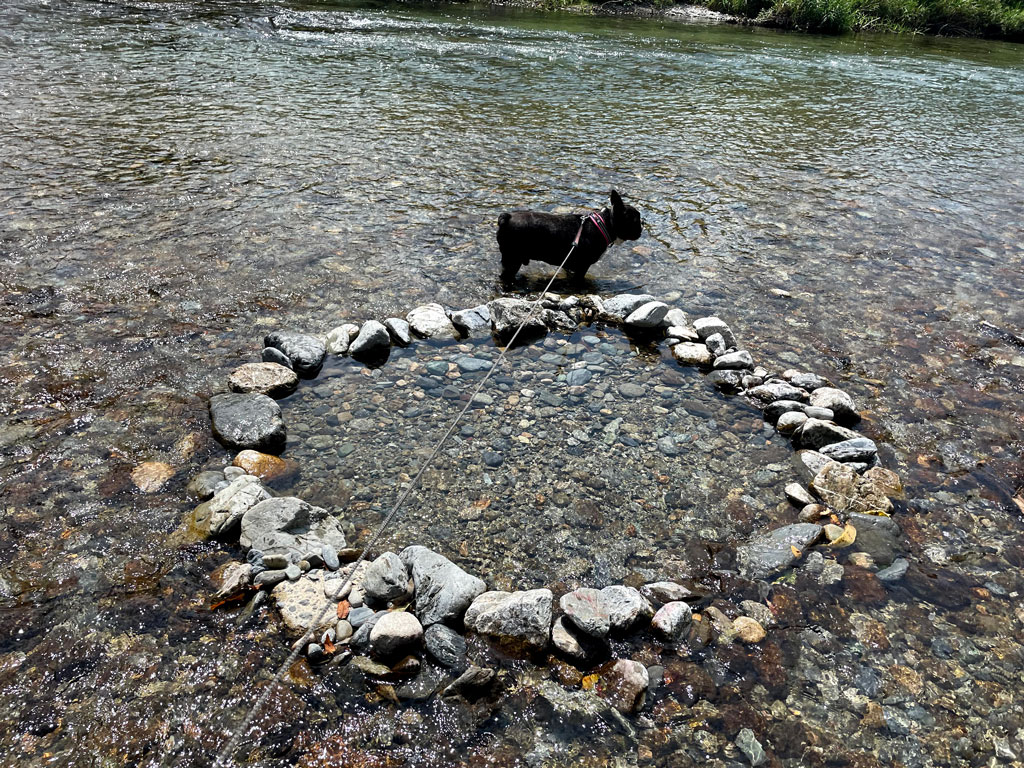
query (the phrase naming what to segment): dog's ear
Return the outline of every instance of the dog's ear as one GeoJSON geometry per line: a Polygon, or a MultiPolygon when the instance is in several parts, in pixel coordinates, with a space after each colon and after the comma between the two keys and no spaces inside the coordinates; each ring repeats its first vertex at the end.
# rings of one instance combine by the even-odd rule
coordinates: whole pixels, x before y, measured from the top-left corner
{"type": "Polygon", "coordinates": [[[624,206],[623,202],[618,192],[613,187],[609,193],[609,197],[612,204],[613,210],[622,210],[624,206]]]}

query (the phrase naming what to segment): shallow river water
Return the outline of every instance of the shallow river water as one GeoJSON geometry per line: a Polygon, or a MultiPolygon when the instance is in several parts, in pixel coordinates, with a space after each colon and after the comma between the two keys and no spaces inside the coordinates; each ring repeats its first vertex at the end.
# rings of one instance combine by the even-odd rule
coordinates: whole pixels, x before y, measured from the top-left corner
{"type": "MultiPolygon", "coordinates": [[[[862,570],[815,596],[799,578],[769,596],[781,625],[753,659],[733,650],[677,659],[650,644],[619,650],[666,669],[665,684],[633,722],[580,721],[540,707],[534,666],[499,658],[506,700],[482,716],[436,698],[417,704],[369,695],[346,671],[293,668],[238,756],[254,765],[746,765],[736,734],[749,727],[777,765],[1001,765],[1024,761],[1024,524],[1024,47],[989,42],[877,37],[830,39],[753,29],[478,8],[316,4],[9,2],[0,6],[0,765],[207,765],[288,649],[272,611],[208,610],[212,573],[239,550],[186,536],[188,479],[231,458],[210,436],[206,399],[238,364],[257,359],[263,334],[280,326],[321,333],[343,322],[400,315],[429,300],[456,309],[541,287],[547,274],[534,263],[511,288],[500,283],[493,225],[507,207],[577,210],[602,205],[612,185],[644,213],[643,239],[614,247],[591,271],[583,293],[649,292],[687,311],[724,317],[760,364],[807,369],[830,378],[856,398],[885,464],[901,474],[909,499],[896,508],[912,570],[906,582],[886,588],[862,570]],[[140,493],[130,474],[143,461],[166,461],[177,473],[158,493],[140,493]]],[[[747,402],[720,394],[658,347],[597,326],[514,350],[493,389],[494,407],[474,409],[386,545],[429,544],[500,589],[569,588],[669,578],[723,585],[735,542],[796,517],[781,492],[795,477],[790,448],[747,402]],[[583,360],[595,374],[585,395],[566,393],[564,370],[583,360]],[[621,396],[625,382],[643,387],[643,398],[621,396]]],[[[279,488],[335,510],[362,542],[454,413],[452,400],[414,382],[426,365],[497,354],[486,339],[400,350],[377,371],[340,359],[283,403],[299,474],[279,488]]],[[[445,382],[459,388],[481,376],[450,366],[445,382]]]]}

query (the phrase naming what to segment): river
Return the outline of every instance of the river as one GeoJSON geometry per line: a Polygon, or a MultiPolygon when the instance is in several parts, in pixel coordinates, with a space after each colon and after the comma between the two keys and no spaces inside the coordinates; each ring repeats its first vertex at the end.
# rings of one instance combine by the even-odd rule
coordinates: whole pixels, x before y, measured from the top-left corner
{"type": "MultiPolygon", "coordinates": [[[[1024,516],[1024,48],[999,42],[880,36],[826,38],[758,29],[456,5],[8,2],[0,6],[0,490],[0,763],[7,765],[205,765],[287,650],[270,617],[207,610],[211,573],[238,548],[183,538],[188,479],[230,457],[210,436],[206,400],[235,365],[258,358],[262,334],[278,326],[323,333],[342,322],[400,315],[426,301],[467,308],[503,294],[493,227],[509,207],[574,210],[603,205],[611,186],[644,213],[644,237],[615,247],[592,269],[583,291],[605,295],[641,289],[698,315],[725,317],[757,360],[824,374],[855,396],[886,464],[901,474],[909,499],[898,510],[908,557],[936,581],[878,594],[852,588],[807,607],[771,660],[694,663],[676,674],[704,693],[690,701],[670,686],[638,723],[596,729],[537,714],[527,668],[504,659],[508,703],[472,723],[438,700],[411,706],[366,699],[347,675],[293,670],[251,739],[258,765],[630,765],[747,764],[732,742],[748,726],[784,765],[986,765],[1024,758],[1022,679],[1024,516]],[[139,462],[166,461],[176,476],[156,493],[139,493],[130,477],[139,462]]],[[[429,481],[389,546],[430,543],[500,588],[570,587],[681,575],[697,549],[714,554],[778,520],[790,453],[749,405],[716,393],[655,349],[609,331],[601,346],[608,385],[638,380],[661,400],[609,405],[641,447],[604,445],[587,404],[564,403],[565,434],[506,413],[479,413],[429,481]],[[507,454],[496,472],[480,464],[481,445],[507,454]],[[676,453],[643,449],[666,435],[687,448],[676,453]],[[509,447],[527,429],[528,448],[509,447]]],[[[358,539],[378,523],[397,485],[451,417],[442,399],[404,423],[393,383],[404,367],[451,355],[451,348],[405,349],[374,374],[340,360],[285,404],[292,429],[287,453],[304,471],[284,489],[342,510],[358,539]],[[326,419],[339,397],[354,422],[385,416],[373,431],[326,419]]],[[[553,338],[513,356],[505,388],[550,389],[563,349],[553,338]]],[[[534,263],[511,292],[538,290],[547,275],[534,263]]],[[[493,355],[493,344],[475,343],[460,351],[493,355]]]]}

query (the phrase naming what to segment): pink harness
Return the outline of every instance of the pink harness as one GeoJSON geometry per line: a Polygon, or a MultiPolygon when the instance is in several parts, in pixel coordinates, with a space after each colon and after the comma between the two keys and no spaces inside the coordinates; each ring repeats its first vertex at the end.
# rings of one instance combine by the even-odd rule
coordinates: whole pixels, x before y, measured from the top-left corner
{"type": "Polygon", "coordinates": [[[595,211],[582,218],[580,227],[573,244],[574,246],[578,246],[582,233],[585,224],[588,220],[592,222],[605,240],[607,248],[612,244],[612,239],[609,234],[606,223],[599,212],[595,211]]]}

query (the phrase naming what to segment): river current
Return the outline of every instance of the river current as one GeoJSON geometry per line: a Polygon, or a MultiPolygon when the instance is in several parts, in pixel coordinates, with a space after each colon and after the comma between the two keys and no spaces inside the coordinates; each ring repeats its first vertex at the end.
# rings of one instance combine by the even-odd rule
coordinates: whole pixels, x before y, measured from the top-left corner
{"type": "MultiPolygon", "coordinates": [[[[805,610],[806,623],[830,627],[823,647],[796,633],[778,644],[778,659],[699,674],[704,689],[681,716],[659,699],[636,729],[599,731],[535,715],[529,674],[510,662],[508,705],[468,726],[438,702],[390,709],[347,688],[347,679],[296,669],[259,723],[252,760],[262,765],[684,765],[744,761],[733,740],[750,726],[784,765],[997,765],[1024,758],[1024,48],[998,42],[869,36],[830,38],[677,22],[537,13],[467,5],[9,2],[0,5],[0,765],[207,765],[263,679],[288,653],[270,618],[207,610],[211,572],[239,552],[182,536],[188,480],[203,467],[231,459],[210,435],[206,399],[227,372],[258,357],[262,335],[277,326],[323,333],[342,322],[403,314],[434,300],[456,310],[507,293],[493,236],[497,214],[514,207],[578,210],[604,205],[611,186],[644,213],[645,236],[616,246],[592,269],[583,291],[649,292],[697,316],[716,313],[730,324],[758,361],[801,367],[831,378],[865,411],[865,429],[902,477],[909,499],[900,509],[907,556],[933,574],[934,592],[917,583],[883,598],[854,590],[805,610]],[[166,462],[177,474],[158,493],[139,493],[130,473],[142,461],[166,462]],[[881,721],[858,696],[881,701],[881,721]]],[[[393,545],[430,543],[502,589],[675,577],[697,538],[716,548],[744,538],[777,520],[790,452],[755,411],[680,373],[671,358],[615,333],[602,336],[609,384],[639,380],[661,399],[622,407],[637,453],[589,443],[586,408],[564,410],[570,453],[590,465],[564,470],[557,430],[533,428],[530,451],[492,473],[472,457],[511,436],[498,414],[478,414],[393,545]],[[665,434],[689,446],[680,456],[641,452],[665,434]],[[467,513],[466,499],[496,498],[493,512],[467,513]]],[[[400,477],[453,414],[434,406],[410,427],[391,389],[367,389],[361,367],[336,362],[284,406],[294,427],[287,454],[305,469],[288,489],[319,504],[348,504],[359,537],[378,522],[400,477]],[[384,412],[394,425],[369,435],[332,420],[316,398],[343,397],[357,420],[384,412]]],[[[551,386],[544,367],[564,353],[552,339],[512,358],[513,389],[551,386]]],[[[402,351],[374,379],[381,388],[420,355],[445,357],[453,350],[402,351]]],[[[538,290],[547,274],[535,263],[510,292],[538,290]]]]}

